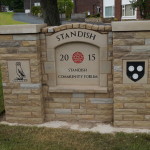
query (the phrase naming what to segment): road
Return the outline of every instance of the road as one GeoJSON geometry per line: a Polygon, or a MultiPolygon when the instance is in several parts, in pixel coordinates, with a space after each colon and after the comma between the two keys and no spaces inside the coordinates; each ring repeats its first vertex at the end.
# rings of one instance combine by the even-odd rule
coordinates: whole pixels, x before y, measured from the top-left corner
{"type": "MultiPolygon", "coordinates": [[[[28,23],[33,24],[43,24],[44,22],[44,20],[42,18],[30,15],[31,14],[19,13],[15,13],[13,18],[14,20],[28,23]]],[[[78,21],[62,21],[61,24],[65,24],[74,23],[78,21]]],[[[104,23],[99,22],[101,23],[90,23],[92,24],[96,24],[101,25],[104,23]]]]}

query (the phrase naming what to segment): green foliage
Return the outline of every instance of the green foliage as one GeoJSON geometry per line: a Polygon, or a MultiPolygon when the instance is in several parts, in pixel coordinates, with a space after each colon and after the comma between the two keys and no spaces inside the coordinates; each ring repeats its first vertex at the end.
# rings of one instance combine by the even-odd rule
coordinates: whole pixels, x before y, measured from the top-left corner
{"type": "Polygon", "coordinates": [[[55,129],[31,127],[14,126],[0,125],[0,150],[149,150],[150,148],[150,134],[127,134],[123,133],[109,134],[103,134],[88,132],[84,132],[72,131],[65,129],[55,129]]]}
{"type": "Polygon", "coordinates": [[[33,6],[31,10],[32,14],[37,16],[37,15],[42,13],[42,11],[41,6],[33,6]]]}
{"type": "Polygon", "coordinates": [[[141,17],[145,19],[146,19],[150,18],[150,0],[134,0],[130,1],[132,5],[133,8],[139,8],[141,17]]]}
{"type": "Polygon", "coordinates": [[[100,16],[99,12],[98,14],[91,15],[87,15],[87,18],[99,18],[100,16]]]}
{"type": "Polygon", "coordinates": [[[71,15],[74,5],[72,1],[73,0],[58,0],[58,6],[59,12],[60,14],[65,13],[66,15],[67,20],[69,18],[71,18],[71,15]]]}
{"type": "Polygon", "coordinates": [[[24,0],[0,0],[0,4],[2,4],[8,6],[9,6],[10,10],[22,9],[21,10],[24,8],[24,0]]]}

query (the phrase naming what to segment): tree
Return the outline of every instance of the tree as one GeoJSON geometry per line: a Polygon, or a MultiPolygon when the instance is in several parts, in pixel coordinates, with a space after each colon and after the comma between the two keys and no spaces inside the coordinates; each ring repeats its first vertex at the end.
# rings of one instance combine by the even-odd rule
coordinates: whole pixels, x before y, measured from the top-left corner
{"type": "Polygon", "coordinates": [[[61,14],[64,13],[66,14],[66,18],[71,18],[71,16],[72,10],[74,6],[72,0],[58,0],[58,7],[59,11],[61,14]]]}
{"type": "Polygon", "coordinates": [[[58,12],[57,0],[41,0],[42,11],[43,11],[44,22],[48,24],[47,25],[51,26],[60,25],[59,10],[58,12]]]}
{"type": "Polygon", "coordinates": [[[147,19],[150,18],[150,0],[134,0],[130,1],[131,3],[133,8],[139,8],[140,14],[143,19],[147,19]]]}

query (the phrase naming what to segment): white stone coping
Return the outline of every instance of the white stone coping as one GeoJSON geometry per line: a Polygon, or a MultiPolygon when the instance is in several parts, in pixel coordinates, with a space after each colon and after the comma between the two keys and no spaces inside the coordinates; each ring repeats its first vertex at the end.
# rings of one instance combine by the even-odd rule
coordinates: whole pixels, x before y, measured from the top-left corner
{"type": "Polygon", "coordinates": [[[66,85],[68,86],[64,85],[66,86],[59,86],[53,87],[49,87],[49,92],[57,92],[62,93],[60,92],[65,93],[72,93],[76,92],[85,93],[107,93],[108,91],[107,92],[107,87],[92,86],[74,86],[66,85]]]}
{"type": "Polygon", "coordinates": [[[121,21],[117,22],[112,22],[112,31],[146,31],[150,30],[150,21],[121,21]]]}
{"type": "Polygon", "coordinates": [[[44,24],[25,24],[21,25],[0,25],[0,34],[15,34],[30,33],[40,33],[42,28],[46,27],[48,25],[44,24]]]}

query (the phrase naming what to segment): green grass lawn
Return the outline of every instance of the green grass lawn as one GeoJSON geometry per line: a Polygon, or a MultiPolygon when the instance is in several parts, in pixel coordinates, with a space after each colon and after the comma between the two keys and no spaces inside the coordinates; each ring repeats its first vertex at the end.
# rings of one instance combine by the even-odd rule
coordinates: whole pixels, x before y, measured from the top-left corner
{"type": "Polygon", "coordinates": [[[0,115],[2,111],[3,113],[4,109],[4,105],[3,96],[2,84],[1,71],[0,72],[0,115]]]}
{"type": "Polygon", "coordinates": [[[83,132],[73,131],[65,129],[52,129],[48,128],[26,127],[21,127],[14,126],[0,125],[0,150],[150,150],[150,134],[127,134],[123,133],[109,134],[103,134],[87,132],[83,132]]]}
{"type": "Polygon", "coordinates": [[[13,15],[15,14],[11,12],[0,12],[0,25],[8,25],[21,24],[28,24],[26,23],[13,20],[13,15]]]}

